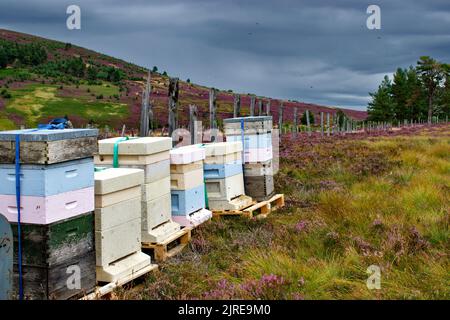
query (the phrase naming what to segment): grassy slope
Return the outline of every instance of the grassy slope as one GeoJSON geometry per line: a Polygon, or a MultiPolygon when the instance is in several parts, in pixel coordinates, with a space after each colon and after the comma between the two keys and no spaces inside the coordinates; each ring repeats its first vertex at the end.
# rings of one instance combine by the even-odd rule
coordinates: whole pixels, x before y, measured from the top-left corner
{"type": "Polygon", "coordinates": [[[445,130],[437,135],[425,134],[414,137],[375,138],[360,140],[324,140],[317,144],[303,143],[285,150],[280,172],[277,178],[278,190],[286,193],[288,199],[286,208],[264,220],[225,219],[211,222],[199,230],[193,239],[190,250],[181,257],[161,266],[161,272],[149,277],[143,285],[132,291],[122,290],[117,293],[117,298],[156,299],[202,298],[333,299],[450,299],[448,276],[450,269],[449,259],[450,185],[450,126],[445,130]],[[368,290],[366,286],[366,269],[373,264],[381,267],[381,290],[368,290]]]}
{"type": "MultiPolygon", "coordinates": [[[[81,126],[92,120],[101,127],[107,125],[114,128],[121,128],[122,124],[126,124],[128,128],[138,128],[143,81],[135,81],[127,80],[125,86],[126,90],[117,93],[120,99],[108,99],[110,94],[105,95],[105,99],[91,105],[85,92],[68,90],[65,85],[57,81],[53,83],[52,79],[45,79],[35,74],[30,74],[31,79],[24,81],[16,78],[18,74],[28,70],[16,69],[0,70],[0,91],[8,85],[8,91],[14,95],[11,99],[4,99],[0,96],[0,130],[13,128],[20,125],[33,126],[54,117],[60,117],[66,113],[71,116],[75,126],[81,126]],[[49,82],[58,87],[62,84],[64,88],[58,94],[71,99],[67,100],[56,100],[50,95],[48,99],[44,96],[34,99],[35,95],[30,95],[28,100],[15,101],[22,96],[19,89],[27,90],[29,85],[34,86],[40,84],[44,87],[48,87],[49,82]],[[15,104],[23,104],[23,109],[15,108],[15,104]],[[31,110],[26,110],[25,101],[31,110]]],[[[56,56],[67,58],[81,56],[85,61],[92,60],[103,65],[113,65],[122,70],[130,77],[146,77],[145,69],[136,65],[83,48],[74,45],[66,51],[64,43],[20,33],[0,29],[0,38],[21,43],[37,42],[46,47],[51,61],[56,56]]],[[[200,117],[207,125],[208,121],[208,88],[201,86],[180,81],[180,101],[179,120],[182,125],[187,125],[188,104],[195,104],[199,107],[200,117]]],[[[167,100],[168,78],[156,73],[152,75],[152,97],[157,125],[165,126],[167,122],[167,100]]],[[[292,123],[293,115],[293,107],[298,107],[300,114],[307,109],[317,114],[322,111],[334,114],[336,109],[317,105],[293,102],[285,102],[284,118],[292,123]]],[[[232,113],[233,94],[221,90],[218,96],[218,118],[230,117],[232,113]]],[[[364,119],[367,115],[363,111],[343,110],[350,116],[356,119],[364,119]]],[[[242,95],[242,111],[244,115],[248,112],[250,100],[248,96],[242,95]]],[[[278,116],[278,101],[273,101],[271,109],[276,120],[278,116]]],[[[96,88],[90,88],[93,93],[96,88]]]]}

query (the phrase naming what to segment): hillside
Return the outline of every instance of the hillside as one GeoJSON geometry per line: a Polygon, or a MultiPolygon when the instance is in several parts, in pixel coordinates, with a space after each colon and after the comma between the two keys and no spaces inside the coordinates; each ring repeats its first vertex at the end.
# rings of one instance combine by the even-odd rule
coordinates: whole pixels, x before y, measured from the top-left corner
{"type": "MultiPolygon", "coordinates": [[[[129,128],[138,128],[139,119],[144,82],[147,72],[145,68],[74,45],[7,30],[0,30],[0,130],[12,129],[22,125],[29,127],[48,122],[51,118],[69,115],[75,126],[82,126],[91,123],[101,127],[107,125],[112,128],[119,128],[124,124],[129,128]]],[[[186,125],[188,117],[188,105],[193,104],[198,105],[200,118],[208,124],[208,87],[180,81],[179,117],[180,125],[186,125]]],[[[155,72],[152,75],[152,86],[151,99],[153,103],[156,126],[162,127],[167,125],[167,96],[169,77],[155,72]]],[[[284,119],[288,122],[293,120],[293,107],[297,107],[301,114],[307,109],[316,115],[322,111],[334,114],[339,109],[307,103],[284,101],[284,119]]],[[[232,116],[233,106],[233,92],[219,91],[217,99],[218,110],[217,115],[220,119],[232,116]]],[[[342,109],[347,116],[356,120],[363,120],[368,116],[366,112],[342,109]]],[[[241,96],[242,113],[247,115],[250,98],[246,93],[241,96]]],[[[271,110],[274,120],[278,119],[279,100],[274,99],[271,103],[271,110]]],[[[268,97],[256,97],[268,101],[268,97]]]]}

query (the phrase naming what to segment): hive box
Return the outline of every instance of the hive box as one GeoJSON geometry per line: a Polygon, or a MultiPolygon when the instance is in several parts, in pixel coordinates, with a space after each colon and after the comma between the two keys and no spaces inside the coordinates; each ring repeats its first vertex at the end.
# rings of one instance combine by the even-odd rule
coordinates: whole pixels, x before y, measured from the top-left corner
{"type": "Polygon", "coordinates": [[[196,170],[203,169],[203,161],[197,161],[192,163],[186,164],[171,164],[170,166],[170,170],[171,174],[174,173],[184,173],[196,170]]]}
{"type": "Polygon", "coordinates": [[[148,231],[153,229],[158,226],[163,224],[171,219],[171,196],[170,192],[160,197],[146,202],[142,202],[142,230],[148,231]]]}
{"type": "Polygon", "coordinates": [[[141,195],[142,189],[140,185],[133,187],[116,192],[114,192],[107,194],[102,195],[102,197],[95,197],[95,207],[97,208],[101,208],[105,207],[110,206],[119,202],[128,200],[129,199],[137,198],[141,199],[141,195]]]}
{"type": "Polygon", "coordinates": [[[246,195],[250,196],[257,201],[261,201],[266,200],[274,194],[274,181],[272,175],[264,175],[260,176],[250,176],[245,178],[245,189],[246,195]]]}
{"type": "Polygon", "coordinates": [[[234,142],[239,141],[243,141],[244,147],[244,150],[253,149],[268,149],[272,148],[272,134],[270,133],[265,133],[261,134],[245,134],[243,140],[241,136],[227,136],[227,141],[234,142]]]}
{"type": "Polygon", "coordinates": [[[272,160],[267,160],[269,161],[262,162],[245,164],[244,167],[244,176],[247,177],[258,176],[269,175],[273,175],[274,173],[272,160]]]}
{"type": "Polygon", "coordinates": [[[110,169],[106,169],[100,168],[99,171],[95,172],[95,196],[102,196],[125,190],[130,188],[139,187],[143,182],[144,178],[144,174],[142,170],[136,169],[116,168],[110,169]]]}
{"type": "MultiPolygon", "coordinates": [[[[169,151],[165,151],[157,153],[148,155],[123,155],[119,154],[118,160],[119,166],[126,165],[145,165],[154,163],[159,162],[165,160],[170,160],[170,155],[169,151]]],[[[112,165],[114,159],[113,155],[103,155],[95,155],[94,160],[95,164],[100,166],[107,165],[112,165]]]]}
{"type": "MultiPolygon", "coordinates": [[[[162,179],[170,176],[170,161],[167,157],[167,159],[148,164],[143,165],[133,164],[126,164],[120,160],[124,158],[119,156],[119,167],[123,168],[127,168],[140,169],[144,171],[145,180],[143,181],[146,183],[151,183],[162,179]]],[[[96,159],[96,163],[104,167],[112,168],[112,157],[111,160],[111,164],[106,164],[105,161],[97,161],[96,159]]],[[[165,152],[165,156],[169,156],[169,152],[165,152]]]]}
{"type": "Polygon", "coordinates": [[[229,201],[234,198],[241,195],[245,195],[244,186],[243,173],[236,175],[232,176],[222,179],[209,179],[205,181],[207,190],[208,201],[213,200],[224,200],[229,201]]]}
{"type": "Polygon", "coordinates": [[[242,165],[241,163],[231,162],[233,163],[225,164],[205,164],[204,167],[204,178],[207,179],[217,179],[224,178],[242,173],[243,172],[242,165]]]}
{"type": "MultiPolygon", "coordinates": [[[[118,147],[118,155],[148,155],[158,153],[172,149],[172,139],[165,137],[140,137],[138,138],[131,138],[128,140],[119,142],[118,147]]],[[[98,142],[99,146],[99,155],[114,155],[114,145],[123,138],[118,138],[113,138],[101,140],[98,142]]]]}
{"type": "Polygon", "coordinates": [[[195,170],[183,173],[171,173],[171,190],[188,190],[199,187],[199,186],[203,186],[204,182],[203,170],[200,169],[195,170]]]}
{"type": "Polygon", "coordinates": [[[246,163],[265,162],[273,159],[273,153],[272,148],[268,148],[266,149],[246,149],[244,152],[244,162],[246,163]]]}
{"type": "Polygon", "coordinates": [[[45,130],[29,129],[25,130],[4,131],[0,132],[0,163],[8,164],[15,163],[15,138],[18,133],[20,136],[20,162],[26,164],[51,164],[90,157],[97,152],[97,141],[98,129],[67,129],[45,130]]]}
{"type": "Polygon", "coordinates": [[[269,133],[272,129],[272,116],[259,116],[257,117],[248,117],[232,118],[224,119],[223,123],[224,127],[224,132],[226,136],[235,135],[242,135],[242,120],[244,125],[244,133],[248,134],[269,133]]]}
{"type": "MultiPolygon", "coordinates": [[[[24,266],[45,267],[49,267],[63,263],[75,256],[81,256],[94,250],[94,214],[91,212],[77,217],[64,220],[54,223],[46,225],[26,224],[21,224],[22,263],[24,266]]],[[[14,240],[14,263],[17,263],[18,244],[17,231],[17,223],[11,223],[14,240]]]]}
{"type": "Polygon", "coordinates": [[[211,143],[205,144],[205,146],[206,158],[213,157],[221,156],[229,154],[237,153],[242,152],[243,148],[242,143],[241,141],[237,141],[233,142],[227,142],[211,143]]]}
{"type": "Polygon", "coordinates": [[[237,152],[224,155],[210,156],[206,157],[204,161],[205,164],[233,164],[231,163],[238,164],[242,164],[242,151],[238,152],[237,152]]]}
{"type": "Polygon", "coordinates": [[[179,224],[184,227],[196,227],[211,219],[212,217],[212,212],[206,209],[203,208],[195,212],[185,215],[176,215],[172,216],[173,221],[179,224]]]}
{"type": "Polygon", "coordinates": [[[187,164],[196,162],[201,161],[205,158],[205,148],[201,145],[191,145],[177,148],[170,151],[170,156],[171,164],[177,165],[180,164],[187,164]]]}
{"type": "MultiPolygon", "coordinates": [[[[20,170],[21,188],[21,195],[26,196],[49,196],[90,187],[94,187],[94,176],[93,178],[94,165],[92,157],[79,160],[70,161],[51,165],[22,165],[20,170]]],[[[16,191],[15,164],[0,164],[0,194],[7,195],[15,195],[16,191]]]]}
{"type": "Polygon", "coordinates": [[[144,177],[144,172],[138,169],[116,168],[110,168],[97,171],[95,175],[96,202],[99,206],[95,211],[95,236],[96,252],[97,280],[103,282],[115,282],[151,264],[150,257],[141,252],[141,194],[144,177]],[[106,207],[101,205],[107,203],[106,207]],[[104,201],[105,196],[108,200],[104,201]]]}
{"type": "MultiPolygon", "coordinates": [[[[67,260],[49,267],[22,266],[22,274],[24,294],[24,299],[29,300],[66,300],[76,296],[80,296],[92,292],[96,286],[95,263],[95,252],[93,250],[82,255],[74,256],[67,260]],[[68,286],[67,283],[74,283],[73,279],[75,274],[80,275],[79,282],[80,286],[68,286]]],[[[15,296],[18,297],[19,285],[19,278],[18,265],[14,264],[14,286],[15,296]]]]}
{"type": "Polygon", "coordinates": [[[170,192],[160,197],[146,202],[142,202],[142,242],[151,243],[160,243],[174,233],[180,230],[180,225],[171,220],[171,196],[170,192]]]}
{"type": "MultiPolygon", "coordinates": [[[[48,224],[73,217],[89,212],[94,211],[94,187],[82,189],[59,194],[45,197],[21,196],[21,222],[32,224],[48,224]]],[[[0,195],[0,214],[4,215],[10,222],[17,222],[18,217],[18,213],[15,195],[0,195]]]]}
{"type": "Polygon", "coordinates": [[[172,208],[171,210],[173,216],[181,215],[185,216],[189,214],[199,210],[205,207],[205,186],[203,182],[200,185],[191,189],[183,190],[171,190],[171,204],[172,208]]]}
{"type": "Polygon", "coordinates": [[[142,200],[143,202],[147,202],[163,196],[164,195],[168,193],[168,190],[170,190],[170,186],[171,182],[170,177],[166,177],[162,179],[154,182],[148,183],[142,185],[142,200]]]}

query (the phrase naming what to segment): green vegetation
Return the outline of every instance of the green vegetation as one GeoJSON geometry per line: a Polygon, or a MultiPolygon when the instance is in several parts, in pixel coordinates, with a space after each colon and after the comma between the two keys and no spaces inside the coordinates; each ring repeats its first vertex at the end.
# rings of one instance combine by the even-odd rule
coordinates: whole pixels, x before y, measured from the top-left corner
{"type": "Polygon", "coordinates": [[[14,64],[18,66],[35,66],[41,64],[47,60],[47,53],[44,47],[39,44],[34,43],[26,44],[21,44],[0,39],[0,69],[6,68],[6,66],[10,64],[14,64]]]}
{"type": "Polygon", "coordinates": [[[425,56],[420,58],[415,68],[411,66],[409,69],[397,69],[392,80],[385,76],[376,93],[371,93],[372,101],[368,104],[369,120],[374,121],[386,121],[391,122],[407,120],[427,120],[431,122],[433,116],[444,118],[450,115],[450,65],[439,62],[429,57],[425,56]]]}
{"type": "MultiPolygon", "coordinates": [[[[79,117],[86,120],[89,119],[98,124],[103,125],[118,122],[129,115],[128,105],[124,104],[97,100],[95,96],[113,95],[118,93],[118,86],[112,86],[98,85],[90,86],[86,85],[74,86],[67,86],[61,90],[59,86],[53,85],[30,84],[22,88],[8,91],[11,96],[6,105],[5,110],[10,114],[14,114],[21,117],[25,120],[25,124],[30,127],[34,126],[46,119],[57,117],[67,114],[73,117],[79,117]],[[64,90],[73,90],[75,93],[73,97],[68,97],[64,96],[64,90]],[[87,91],[88,88],[94,94],[93,98],[87,91]]],[[[6,121],[0,122],[0,129],[11,129],[10,121],[6,121]]]]}
{"type": "Polygon", "coordinates": [[[188,252],[160,266],[160,272],[148,277],[143,285],[133,290],[119,290],[116,298],[149,299],[406,299],[450,299],[450,289],[447,281],[450,268],[448,256],[450,231],[449,226],[450,172],[449,127],[445,133],[412,137],[380,138],[363,141],[341,140],[334,139],[327,142],[289,146],[291,152],[282,158],[280,173],[276,176],[277,190],[286,194],[287,207],[270,215],[266,220],[226,219],[214,220],[196,231],[188,252]],[[371,264],[381,267],[381,290],[370,290],[365,286],[369,275],[366,271],[371,264]]]}
{"type": "MultiPolygon", "coordinates": [[[[300,122],[301,124],[306,125],[307,125],[307,121],[308,121],[307,117],[307,113],[305,112],[304,112],[301,117],[300,122]]],[[[313,112],[308,112],[310,125],[314,125],[314,120],[315,122],[313,112]]]]}

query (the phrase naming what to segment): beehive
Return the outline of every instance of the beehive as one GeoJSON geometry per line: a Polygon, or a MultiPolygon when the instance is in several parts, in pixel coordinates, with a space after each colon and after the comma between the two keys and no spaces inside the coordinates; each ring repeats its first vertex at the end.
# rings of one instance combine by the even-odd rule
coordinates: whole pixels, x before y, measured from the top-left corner
{"type": "Polygon", "coordinates": [[[244,170],[245,190],[246,194],[258,201],[266,200],[272,196],[274,192],[273,171],[272,161],[273,157],[272,124],[272,117],[249,117],[226,119],[224,121],[224,126],[227,137],[227,141],[242,141],[244,146],[243,156],[244,170]]]}
{"type": "MultiPolygon", "coordinates": [[[[97,150],[97,130],[89,129],[60,129],[50,130],[31,129],[0,132],[0,214],[5,216],[12,223],[16,244],[14,248],[16,257],[18,253],[17,231],[18,227],[18,207],[16,201],[16,182],[15,159],[16,137],[20,137],[20,171],[21,195],[20,200],[23,283],[24,298],[29,299],[66,299],[93,290],[95,281],[94,225],[93,221],[94,199],[94,186],[93,155],[97,150]],[[69,272],[72,265],[78,265],[81,287],[74,288],[66,285],[73,273],[69,272]]],[[[14,268],[15,290],[17,295],[19,278],[18,269],[19,261],[16,259],[14,268]]]]}
{"type": "Polygon", "coordinates": [[[114,282],[131,275],[141,269],[150,265],[150,257],[141,252],[141,195],[144,178],[144,170],[124,168],[113,168],[105,169],[101,168],[95,174],[95,189],[96,199],[95,222],[96,259],[97,271],[97,280],[103,282],[114,282]]]}
{"type": "Polygon", "coordinates": [[[212,213],[205,209],[205,188],[202,162],[205,158],[205,149],[200,145],[193,145],[182,147],[171,150],[171,205],[172,219],[184,226],[194,227],[203,222],[211,218],[212,213]]]}
{"type": "Polygon", "coordinates": [[[170,138],[158,137],[143,137],[139,138],[129,138],[128,140],[121,138],[112,138],[99,141],[99,155],[95,157],[95,165],[110,167],[114,165],[114,146],[116,145],[118,156],[118,166],[121,168],[136,168],[144,170],[144,184],[141,188],[141,209],[142,207],[141,220],[142,242],[160,242],[167,238],[172,234],[180,229],[180,225],[171,221],[170,186],[170,155],[169,151],[172,146],[172,141],[170,138]]]}

